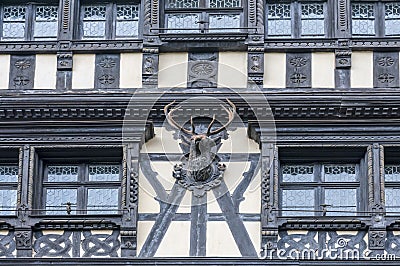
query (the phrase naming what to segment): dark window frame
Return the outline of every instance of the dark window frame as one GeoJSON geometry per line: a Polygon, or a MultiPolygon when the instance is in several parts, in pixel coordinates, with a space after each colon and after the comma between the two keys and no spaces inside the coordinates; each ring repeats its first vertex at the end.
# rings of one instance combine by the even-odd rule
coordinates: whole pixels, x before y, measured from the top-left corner
{"type": "Polygon", "coordinates": [[[352,36],[356,38],[360,38],[381,37],[399,37],[400,35],[400,34],[390,35],[386,35],[385,30],[385,4],[392,3],[396,3],[396,1],[392,0],[379,0],[381,1],[376,0],[372,1],[364,0],[352,0],[350,4],[350,17],[351,21],[350,26],[351,27],[350,31],[352,36]],[[353,15],[352,17],[353,4],[372,4],[374,7],[374,30],[375,34],[373,35],[367,35],[355,34],[353,31],[353,15]]]}
{"type": "Polygon", "coordinates": [[[199,7],[195,8],[169,8],[168,6],[169,2],[166,0],[162,6],[161,4],[161,28],[165,29],[165,33],[182,34],[201,34],[203,33],[218,34],[239,33],[244,32],[247,25],[247,1],[241,0],[241,7],[214,8],[208,7],[209,0],[199,0],[200,2],[199,7]],[[188,30],[182,30],[182,32],[174,32],[168,30],[168,14],[200,14],[200,20],[199,27],[188,30]],[[231,29],[217,28],[209,28],[210,19],[210,15],[219,15],[222,14],[240,14],[240,27],[239,31],[235,31],[231,29]]]}
{"type": "MultiPolygon", "coordinates": [[[[360,210],[361,189],[360,188],[360,164],[355,164],[332,162],[327,161],[325,162],[313,162],[297,163],[293,164],[289,163],[282,164],[279,168],[279,208],[282,209],[283,207],[283,195],[282,191],[286,189],[295,190],[314,190],[314,211],[306,212],[305,215],[297,215],[300,216],[322,216],[322,204],[326,204],[325,195],[325,189],[356,189],[357,197],[356,195],[357,201],[356,211],[360,210]],[[325,165],[332,165],[343,166],[354,165],[356,169],[356,173],[358,181],[342,183],[340,182],[328,182],[323,179],[323,169],[325,165]],[[284,165],[300,166],[305,165],[312,165],[314,169],[313,172],[314,181],[300,183],[298,182],[284,182],[282,170],[284,165]]],[[[329,215],[330,217],[335,216],[334,212],[329,215]]],[[[349,213],[349,215],[343,215],[346,216],[356,216],[356,214],[353,215],[349,213]]],[[[288,217],[281,214],[284,210],[280,212],[282,217],[288,217]]],[[[328,212],[330,207],[327,207],[328,212]]]]}
{"type": "Polygon", "coordinates": [[[265,34],[266,38],[271,39],[280,39],[284,38],[297,39],[305,39],[312,38],[310,39],[321,38],[330,38],[334,36],[333,31],[333,23],[329,23],[329,21],[333,21],[334,14],[333,13],[333,2],[330,0],[301,0],[303,1],[295,0],[287,0],[279,1],[275,0],[273,1],[267,1],[265,9],[265,34]],[[301,4],[314,4],[312,3],[319,4],[323,3],[324,7],[324,14],[326,15],[324,18],[324,35],[317,35],[313,36],[307,35],[302,35],[302,30],[301,26],[302,22],[301,13],[301,4]],[[289,4],[290,6],[291,18],[290,16],[291,28],[291,36],[284,36],[268,35],[268,19],[269,5],[271,4],[289,4]]]}
{"type": "Polygon", "coordinates": [[[77,35],[78,39],[83,40],[88,40],[93,41],[100,40],[136,40],[142,38],[143,34],[142,29],[143,24],[142,13],[143,15],[141,1],[137,0],[116,0],[111,2],[106,0],[107,1],[81,1],[78,10],[78,14],[79,22],[77,26],[77,35]],[[83,7],[85,6],[89,6],[91,5],[103,5],[106,7],[105,28],[105,32],[104,37],[85,37],[83,27],[84,16],[83,7]],[[137,5],[139,14],[138,15],[138,28],[137,35],[135,36],[120,37],[116,36],[117,14],[117,5],[137,5]]]}
{"type": "MultiPolygon", "coordinates": [[[[384,193],[385,197],[385,207],[388,212],[387,207],[393,207],[390,205],[388,205],[386,195],[387,197],[386,191],[387,189],[400,188],[400,181],[386,181],[386,166],[395,165],[400,165],[400,146],[396,145],[385,145],[384,147],[383,145],[384,151],[384,159],[383,172],[384,170],[383,177],[384,187],[380,189],[382,189],[384,193]]],[[[400,216],[400,213],[390,213],[386,212],[386,216],[400,216]]],[[[400,201],[399,204],[400,206],[400,201]]]]}
{"type": "Polygon", "coordinates": [[[59,5],[59,1],[46,0],[39,2],[30,2],[28,3],[20,1],[6,1],[0,5],[0,41],[5,42],[10,41],[8,42],[31,41],[57,41],[59,34],[61,11],[59,5]],[[26,6],[26,14],[24,23],[25,27],[24,37],[20,39],[15,39],[11,38],[3,39],[3,27],[4,23],[3,21],[4,7],[8,6],[26,6]],[[47,38],[41,38],[35,39],[35,29],[34,27],[36,19],[36,6],[53,6],[58,8],[57,25],[57,32],[55,36],[47,38]]]}
{"type": "MultiPolygon", "coordinates": [[[[279,218],[284,219],[292,217],[298,218],[305,217],[323,217],[321,202],[313,202],[319,212],[308,212],[310,214],[293,216],[282,216],[282,165],[312,165],[316,164],[323,165],[346,165],[353,164],[358,168],[358,176],[357,207],[356,212],[358,213],[340,216],[336,216],[333,212],[329,214],[329,207],[327,207],[327,218],[332,220],[332,217],[363,217],[367,216],[368,204],[368,164],[368,145],[340,146],[333,147],[317,145],[311,145],[307,146],[301,145],[278,145],[278,163],[277,167],[278,172],[277,187],[278,198],[279,218]]],[[[328,182],[328,188],[343,188],[343,182],[328,182]]],[[[293,183],[290,188],[302,189],[306,187],[303,183],[293,183]]],[[[348,182],[348,187],[354,187],[355,183],[348,182]]]]}
{"type": "Polygon", "coordinates": [[[60,188],[61,184],[65,188],[76,188],[81,190],[77,195],[77,206],[72,205],[72,209],[79,210],[68,215],[81,216],[95,216],[109,216],[122,215],[122,191],[127,188],[124,181],[127,177],[126,168],[126,162],[124,159],[126,151],[126,147],[117,145],[100,147],[95,145],[90,147],[87,146],[78,148],[74,146],[56,147],[35,147],[35,151],[33,155],[34,165],[34,178],[36,181],[33,185],[33,215],[58,216],[67,215],[67,205],[65,205],[65,212],[57,214],[51,213],[46,213],[46,188],[60,188]],[[118,198],[118,210],[113,210],[108,213],[97,213],[95,208],[89,211],[93,213],[86,213],[87,201],[87,188],[117,188],[119,193],[118,198]],[[46,182],[48,165],[62,165],[69,166],[74,165],[79,166],[78,181],[74,182],[46,182]],[[88,170],[84,170],[90,165],[106,165],[119,165],[120,177],[119,181],[89,181],[88,170]]]}

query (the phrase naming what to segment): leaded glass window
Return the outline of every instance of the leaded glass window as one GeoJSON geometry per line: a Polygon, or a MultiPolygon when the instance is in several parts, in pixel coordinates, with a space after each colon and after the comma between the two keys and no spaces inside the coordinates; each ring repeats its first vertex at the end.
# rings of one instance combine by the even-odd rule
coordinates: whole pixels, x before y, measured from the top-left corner
{"type": "Polygon", "coordinates": [[[67,165],[55,164],[53,165],[47,165],[45,169],[43,185],[44,195],[43,201],[46,209],[46,214],[51,215],[82,214],[113,214],[118,213],[121,181],[121,169],[119,164],[89,164],[67,165]]]}
{"type": "Polygon", "coordinates": [[[0,24],[2,26],[1,35],[2,40],[16,41],[29,40],[54,40],[57,38],[58,30],[58,5],[36,5],[28,4],[26,5],[6,5],[1,7],[2,9],[2,20],[0,24]]]}
{"type": "Polygon", "coordinates": [[[400,215],[400,190],[399,186],[400,182],[400,165],[385,165],[384,169],[385,175],[385,197],[386,211],[388,215],[400,215]]]}
{"type": "Polygon", "coordinates": [[[268,4],[268,23],[267,28],[268,32],[268,36],[277,37],[292,36],[291,13],[291,5],[283,3],[277,3],[275,4],[268,4]]]}
{"type": "Polygon", "coordinates": [[[18,166],[10,165],[0,165],[0,215],[11,215],[15,214],[15,210],[17,203],[17,196],[18,174],[19,170],[18,166]]]}
{"type": "Polygon", "coordinates": [[[3,6],[3,19],[2,40],[25,40],[25,29],[26,25],[25,21],[27,14],[27,10],[26,6],[3,6]]]}
{"type": "Polygon", "coordinates": [[[135,4],[120,4],[110,3],[108,4],[100,4],[82,5],[81,10],[82,21],[81,30],[82,39],[115,39],[134,38],[139,36],[139,5],[135,4]]]}
{"type": "Polygon", "coordinates": [[[400,3],[393,2],[391,3],[386,3],[385,6],[385,35],[387,36],[400,35],[400,3]]]}
{"type": "Polygon", "coordinates": [[[325,28],[324,17],[325,17],[324,10],[324,4],[308,3],[301,3],[301,36],[324,36],[325,31],[324,26],[325,28]]]}
{"type": "Polygon", "coordinates": [[[56,39],[58,30],[58,6],[36,6],[34,32],[34,38],[43,40],[50,39],[56,39]]]}
{"type": "Polygon", "coordinates": [[[167,0],[165,6],[165,28],[167,33],[209,33],[240,32],[243,25],[243,10],[242,1],[238,0],[196,0],[192,1],[180,0],[167,0]]]}
{"type": "Polygon", "coordinates": [[[326,21],[328,21],[325,2],[300,2],[295,1],[291,2],[285,2],[267,3],[267,33],[268,37],[292,37],[296,38],[305,37],[322,37],[326,35],[326,21]]]}
{"type": "Polygon", "coordinates": [[[139,23],[139,6],[137,5],[117,5],[117,11],[116,9],[117,14],[116,23],[116,38],[133,37],[137,36],[138,35],[139,23]]]}
{"type": "Polygon", "coordinates": [[[353,3],[352,6],[352,33],[353,35],[362,36],[374,36],[375,34],[375,15],[374,4],[366,3],[353,3]]]}
{"type": "Polygon", "coordinates": [[[343,216],[355,216],[358,209],[359,177],[358,165],[354,164],[324,164],[316,163],[314,164],[284,164],[281,168],[281,181],[280,183],[282,216],[308,216],[312,215],[343,216]],[[323,214],[323,206],[328,211],[323,214]]]}

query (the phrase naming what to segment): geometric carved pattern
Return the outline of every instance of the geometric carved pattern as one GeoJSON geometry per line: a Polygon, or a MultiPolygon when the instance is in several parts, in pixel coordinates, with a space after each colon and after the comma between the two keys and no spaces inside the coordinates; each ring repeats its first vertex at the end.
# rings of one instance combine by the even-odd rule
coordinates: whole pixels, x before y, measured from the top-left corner
{"type": "Polygon", "coordinates": [[[374,60],[375,64],[374,65],[374,87],[378,88],[387,87],[399,87],[399,52],[374,52],[374,60]]]}
{"type": "Polygon", "coordinates": [[[110,234],[94,234],[95,231],[91,231],[83,231],[84,238],[82,242],[82,249],[84,252],[83,257],[103,256],[118,257],[117,251],[120,247],[120,242],[118,239],[119,231],[115,230],[110,234]]]}
{"type": "Polygon", "coordinates": [[[118,54],[97,54],[95,59],[96,63],[95,68],[95,88],[119,88],[119,79],[120,59],[118,54]]]}
{"type": "Polygon", "coordinates": [[[395,254],[397,258],[399,255],[400,257],[400,238],[398,233],[400,233],[397,231],[393,231],[389,230],[388,232],[387,230],[387,239],[385,245],[385,251],[389,254],[395,254]]]}
{"type": "Polygon", "coordinates": [[[286,87],[311,87],[311,53],[286,53],[286,87]]]}
{"type": "MultiPolygon", "coordinates": [[[[92,257],[99,256],[118,257],[118,251],[121,247],[119,239],[119,231],[115,230],[110,233],[111,231],[84,230],[82,231],[60,230],[59,233],[43,234],[44,231],[37,231],[34,233],[35,239],[33,246],[35,253],[35,257],[92,257]]],[[[15,248],[15,241],[14,243],[14,250],[15,248]]]]}
{"type": "Polygon", "coordinates": [[[363,230],[361,231],[353,231],[349,232],[343,231],[323,230],[319,231],[311,230],[305,232],[299,231],[289,231],[283,230],[278,232],[280,238],[277,245],[280,253],[280,257],[294,256],[296,255],[295,251],[299,253],[299,259],[316,258],[316,257],[332,259],[330,252],[323,252],[331,249],[338,257],[347,255],[357,258],[357,253],[352,253],[357,250],[360,258],[367,248],[367,244],[364,239],[367,232],[363,230]],[[315,253],[311,252],[302,253],[302,251],[314,251],[315,253]]]}
{"type": "Polygon", "coordinates": [[[35,252],[36,252],[35,257],[70,257],[69,253],[72,248],[72,243],[70,238],[72,234],[72,231],[59,231],[63,234],[48,234],[44,235],[42,231],[35,231],[35,239],[33,247],[35,252]]]}
{"type": "Polygon", "coordinates": [[[35,56],[22,56],[12,55],[10,63],[10,71],[9,88],[14,89],[33,89],[33,82],[35,67],[35,56]]]}
{"type": "Polygon", "coordinates": [[[1,234],[0,237],[0,257],[14,257],[14,255],[12,254],[15,250],[16,248],[16,244],[14,238],[14,233],[11,231],[10,231],[5,235],[1,234]]]}
{"type": "Polygon", "coordinates": [[[188,76],[188,87],[217,87],[217,82],[218,54],[216,53],[189,53],[188,76]]]}

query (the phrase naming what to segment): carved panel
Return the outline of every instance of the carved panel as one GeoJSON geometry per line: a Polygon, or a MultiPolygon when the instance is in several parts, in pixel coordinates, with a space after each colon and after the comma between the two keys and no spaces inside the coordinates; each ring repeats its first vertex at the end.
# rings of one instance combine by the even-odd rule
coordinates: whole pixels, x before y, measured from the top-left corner
{"type": "Polygon", "coordinates": [[[399,52],[374,52],[374,87],[378,88],[391,87],[399,87],[399,52]]]}
{"type": "Polygon", "coordinates": [[[189,53],[188,74],[188,87],[216,87],[217,85],[218,53],[189,53]]]}
{"type": "Polygon", "coordinates": [[[337,11],[338,17],[337,23],[338,29],[338,34],[341,36],[345,36],[349,34],[349,25],[348,6],[349,8],[348,1],[346,0],[339,0],[338,3],[337,7],[338,13],[337,11]]]}
{"type": "Polygon", "coordinates": [[[72,235],[72,231],[62,231],[58,234],[53,233],[47,234],[43,234],[43,231],[37,231],[33,234],[35,235],[35,240],[33,246],[35,253],[35,257],[71,257],[72,243],[71,237],[72,235]]]}
{"type": "Polygon", "coordinates": [[[397,257],[400,256],[400,236],[399,238],[400,232],[398,231],[394,231],[391,230],[387,231],[387,239],[385,245],[385,251],[389,254],[393,254],[397,257]]]}
{"type": "Polygon", "coordinates": [[[385,247],[386,236],[387,234],[385,230],[378,230],[380,231],[374,230],[370,230],[369,233],[369,249],[384,249],[385,247]]]}
{"type": "Polygon", "coordinates": [[[95,61],[95,88],[119,88],[120,64],[120,54],[97,54],[95,61]]]}
{"type": "Polygon", "coordinates": [[[286,86],[291,87],[304,88],[311,87],[311,53],[286,53],[286,86]]]}
{"type": "Polygon", "coordinates": [[[89,231],[83,231],[82,249],[84,253],[81,255],[84,257],[106,256],[113,257],[119,257],[117,252],[120,247],[120,242],[118,238],[120,232],[115,230],[110,234],[104,232],[98,233],[92,229],[92,231],[88,230],[89,231]]]}
{"type": "Polygon", "coordinates": [[[249,84],[254,83],[252,84],[262,85],[263,83],[264,67],[264,48],[262,47],[249,47],[248,58],[248,72],[249,84]]]}
{"type": "Polygon", "coordinates": [[[14,239],[14,233],[11,231],[10,231],[6,234],[0,234],[0,257],[14,257],[13,252],[15,251],[16,247],[16,243],[14,239]]]}
{"type": "Polygon", "coordinates": [[[50,231],[43,230],[45,231],[37,231],[34,233],[35,239],[33,246],[35,253],[35,257],[93,257],[100,256],[117,257],[119,249],[121,247],[119,239],[119,231],[115,230],[92,230],[74,231],[70,230],[50,231]]]}
{"type": "Polygon", "coordinates": [[[158,82],[158,71],[159,59],[158,48],[144,48],[143,51],[142,72],[142,81],[143,85],[153,86],[157,86],[158,82]]]}
{"type": "Polygon", "coordinates": [[[31,249],[32,245],[32,232],[30,231],[15,231],[15,235],[16,247],[18,249],[31,249]]]}
{"type": "Polygon", "coordinates": [[[12,55],[10,62],[10,71],[9,88],[14,89],[32,89],[34,85],[35,60],[35,55],[26,56],[12,55]]]}

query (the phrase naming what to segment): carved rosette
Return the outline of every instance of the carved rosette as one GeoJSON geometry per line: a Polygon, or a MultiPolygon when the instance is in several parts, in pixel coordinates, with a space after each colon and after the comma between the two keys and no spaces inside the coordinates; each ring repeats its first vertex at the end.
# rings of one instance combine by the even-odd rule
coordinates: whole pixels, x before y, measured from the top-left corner
{"type": "Polygon", "coordinates": [[[188,76],[188,87],[216,87],[217,85],[218,54],[216,53],[189,53],[188,76]]]}

